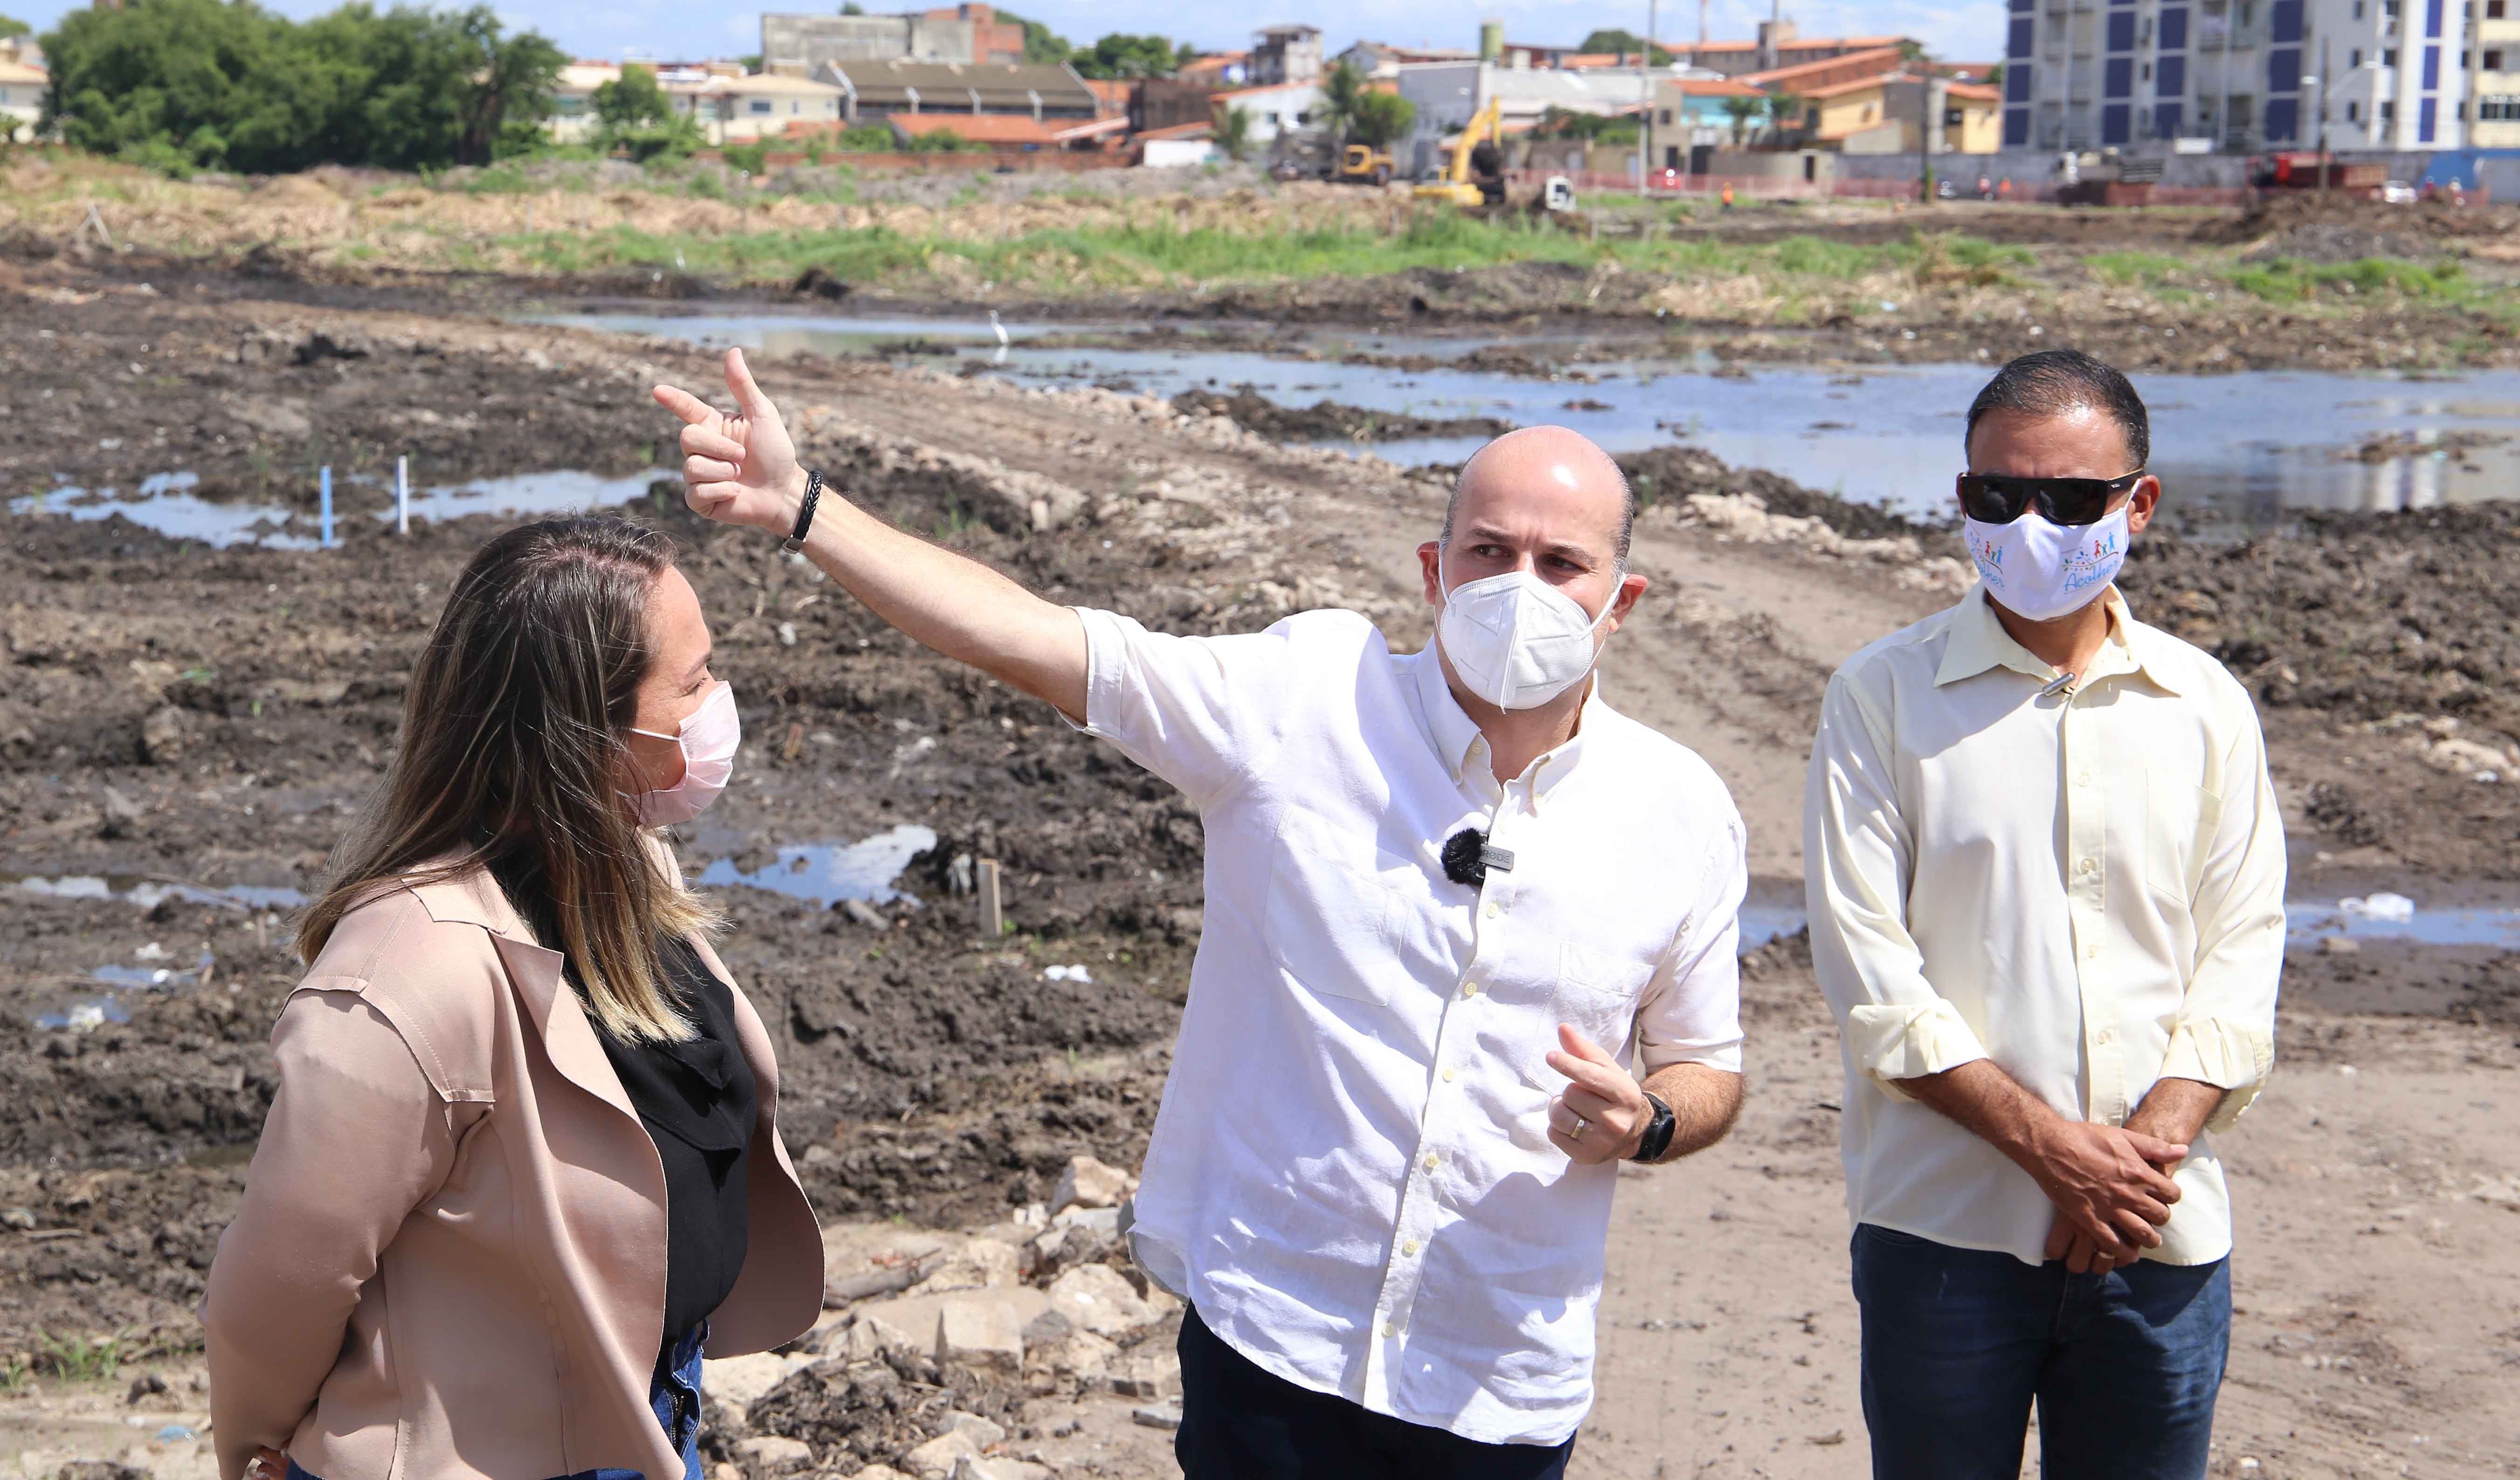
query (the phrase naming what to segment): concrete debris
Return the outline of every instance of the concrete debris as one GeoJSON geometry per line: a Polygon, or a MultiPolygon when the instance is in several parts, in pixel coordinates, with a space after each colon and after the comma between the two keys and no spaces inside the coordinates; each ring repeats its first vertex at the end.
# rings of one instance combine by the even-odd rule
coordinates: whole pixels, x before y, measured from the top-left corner
{"type": "Polygon", "coordinates": [[[792,1371],[819,1359],[811,1356],[784,1357],[770,1353],[758,1353],[703,1362],[702,1391],[713,1401],[742,1410],[775,1387],[792,1371]]]}
{"type": "Polygon", "coordinates": [[[1046,1466],[1013,1458],[965,1458],[958,1460],[951,1480],[1053,1480],[1054,1472],[1046,1466]]]}
{"type": "Polygon", "coordinates": [[[1182,1409],[1178,1400],[1140,1407],[1132,1411],[1132,1420],[1139,1425],[1164,1430],[1178,1430],[1182,1423],[1182,1409]]]}
{"type": "Polygon", "coordinates": [[[777,1436],[762,1436],[742,1441],[736,1448],[745,1460],[747,1473],[756,1480],[763,1476],[784,1474],[811,1468],[813,1460],[811,1448],[798,1440],[777,1436]]]}
{"type": "Polygon", "coordinates": [[[1680,506],[1658,506],[1673,511],[1666,521],[1685,526],[1702,526],[1720,539],[1754,544],[1790,544],[1811,553],[1844,560],[1884,563],[1900,567],[1899,584],[1913,589],[1963,594],[1974,581],[1968,567],[1955,558],[1926,556],[1915,538],[1906,536],[1861,539],[1842,534],[1817,516],[1794,516],[1769,513],[1765,501],[1755,494],[1690,494],[1680,506]]]}
{"type": "Polygon", "coordinates": [[[1083,1330],[1119,1342],[1151,1328],[1178,1307],[1178,1300],[1157,1288],[1142,1297],[1128,1279],[1107,1264],[1081,1264],[1060,1274],[1048,1288],[1051,1309],[1083,1330]]]}
{"type": "Polygon", "coordinates": [[[1079,1155],[1070,1158],[1050,1200],[1053,1216],[1070,1206],[1090,1208],[1114,1208],[1135,1190],[1135,1179],[1090,1156],[1079,1155]]]}
{"type": "Polygon", "coordinates": [[[902,1463],[909,1474],[921,1480],[952,1480],[962,1460],[980,1458],[979,1449],[968,1435],[960,1431],[951,1430],[913,1449],[903,1457],[902,1463]]]}

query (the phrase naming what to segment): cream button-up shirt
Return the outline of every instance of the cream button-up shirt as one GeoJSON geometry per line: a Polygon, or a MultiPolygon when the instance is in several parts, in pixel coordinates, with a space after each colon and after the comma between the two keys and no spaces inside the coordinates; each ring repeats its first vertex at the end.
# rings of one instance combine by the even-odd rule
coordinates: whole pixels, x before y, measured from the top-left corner
{"type": "MultiPolygon", "coordinates": [[[[2111,633],[2086,674],[2071,684],[2005,633],[1980,587],[1952,608],[1862,650],[1829,682],[1811,763],[1805,816],[1807,896],[1819,981],[1843,1026],[1842,1146],[1853,1221],[2039,1264],[2055,1212],[2031,1177],[1991,1144],[1900,1090],[1898,1082],[1988,1057],[2064,1116],[2121,1125],[2160,1078],[2194,1079],[2226,1091],[2207,1130],[2228,1129],[2270,1074],[2284,928],[2284,838],[2250,695],[2212,656],[2133,618],[2118,593],[2107,595],[2111,633]]],[[[2175,1174],[2182,1194],[2153,1258],[2191,1266],[2224,1258],[2232,1243],[2226,1177],[2209,1133],[2175,1174]]]]}
{"type": "Polygon", "coordinates": [[[1205,831],[1205,917],[1178,1044],[1148,1155],[1131,1240],[1151,1277],[1190,1299],[1220,1339],[1282,1379],[1480,1442],[1557,1444],[1577,1429],[1593,1399],[1594,1329],[1617,1166],[1577,1166],[1547,1138],[1549,1104],[1568,1082],[1545,1062],[1567,1022],[1642,1073],[1682,1061],[1738,1070],[1736,913],[1746,886],[1742,824],[1723,785],[1695,754],[1589,695],[1575,738],[1500,784],[1478,729],[1452,697],[1434,650],[1395,656],[1366,618],[1350,612],[1304,612],[1257,634],[1209,639],[1163,636],[1111,612],[1085,610],[1090,661],[1086,728],[1179,787],[1198,809],[1205,831]],[[1446,877],[1439,849],[1464,828],[1513,856],[1475,889],[1446,877]]]}

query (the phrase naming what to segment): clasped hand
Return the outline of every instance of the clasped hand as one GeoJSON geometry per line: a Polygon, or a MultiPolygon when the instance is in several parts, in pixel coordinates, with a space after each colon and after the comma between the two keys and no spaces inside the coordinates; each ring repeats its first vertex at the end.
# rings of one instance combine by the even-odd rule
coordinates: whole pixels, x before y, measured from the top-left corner
{"type": "Polygon", "coordinates": [[[2046,1247],[2046,1258],[2064,1260],[2074,1273],[2103,1273],[2135,1263],[2143,1249],[2155,1248],[2182,1191],[2170,1175],[2189,1147],[2132,1130],[2097,1123],[2059,1121],[2043,1161],[2042,1188],[2058,1209],[2046,1247]]]}
{"type": "Polygon", "coordinates": [[[1560,1049],[1548,1053],[1547,1063],[1571,1082],[1551,1104],[1548,1113],[1550,1140],[1578,1164],[1589,1165],[1623,1159],[1636,1153],[1651,1118],[1650,1107],[1641,1084],[1617,1064],[1612,1055],[1568,1025],[1558,1026],[1560,1049]]]}

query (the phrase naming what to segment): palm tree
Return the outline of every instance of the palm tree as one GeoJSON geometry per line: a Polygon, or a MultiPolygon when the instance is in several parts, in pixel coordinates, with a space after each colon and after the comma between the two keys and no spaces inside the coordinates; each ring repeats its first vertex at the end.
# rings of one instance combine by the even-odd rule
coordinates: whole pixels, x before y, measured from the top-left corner
{"type": "Polygon", "coordinates": [[[1246,107],[1236,105],[1228,108],[1216,122],[1214,129],[1215,141],[1229,158],[1239,162],[1245,157],[1251,142],[1252,114],[1246,107]]]}
{"type": "Polygon", "coordinates": [[[1765,106],[1771,127],[1776,131],[1778,148],[1790,148],[1806,124],[1809,105],[1805,99],[1788,91],[1779,90],[1767,97],[1765,106]]]}
{"type": "Polygon", "coordinates": [[[1732,127],[1734,148],[1739,150],[1743,146],[1751,124],[1764,109],[1766,100],[1743,96],[1736,96],[1724,99],[1724,108],[1732,127]]]}

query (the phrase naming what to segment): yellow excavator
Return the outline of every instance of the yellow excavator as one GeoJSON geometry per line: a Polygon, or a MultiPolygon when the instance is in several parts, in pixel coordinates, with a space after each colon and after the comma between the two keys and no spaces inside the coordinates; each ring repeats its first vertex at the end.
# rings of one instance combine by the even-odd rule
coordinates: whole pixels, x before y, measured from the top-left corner
{"type": "Polygon", "coordinates": [[[1506,196],[1501,99],[1493,99],[1468,121],[1456,141],[1444,172],[1435,180],[1416,185],[1414,199],[1449,201],[1463,207],[1476,208],[1502,203],[1506,196]]]}

